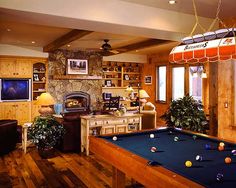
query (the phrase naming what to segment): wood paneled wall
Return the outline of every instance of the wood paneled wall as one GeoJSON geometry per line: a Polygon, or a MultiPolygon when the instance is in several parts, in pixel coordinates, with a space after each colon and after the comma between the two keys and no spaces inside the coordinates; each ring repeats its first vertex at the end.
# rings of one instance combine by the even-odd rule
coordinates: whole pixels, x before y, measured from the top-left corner
{"type": "MultiPolygon", "coordinates": [[[[168,59],[170,51],[167,51],[160,54],[156,54],[151,56],[149,56],[149,60],[147,64],[145,64],[143,69],[142,78],[146,76],[152,76],[152,80],[153,80],[151,85],[146,85],[144,82],[144,78],[142,84],[142,88],[147,91],[147,92],[150,96],[151,97],[147,100],[155,104],[157,113],[157,126],[161,126],[165,125],[165,121],[164,121],[159,117],[162,115],[166,112],[172,99],[172,67],[175,66],[179,66],[175,64],[170,64],[168,59]],[[161,66],[164,65],[167,67],[167,89],[166,93],[167,99],[166,103],[161,103],[163,102],[156,101],[156,67],[161,66]]],[[[206,114],[209,114],[209,78],[205,78],[207,79],[203,79],[203,100],[204,110],[206,114]]],[[[186,70],[185,83],[185,92],[188,93],[189,89],[189,83],[188,72],[187,72],[189,65],[185,64],[180,66],[185,66],[186,70]]],[[[207,75],[209,75],[209,63],[205,63],[204,65],[207,75]]]]}
{"type": "Polygon", "coordinates": [[[234,83],[235,85],[234,76],[234,66],[236,62],[236,60],[229,60],[227,61],[223,61],[218,63],[218,136],[229,140],[236,141],[236,128],[234,125],[234,83]]]}
{"type": "MultiPolygon", "coordinates": [[[[217,80],[218,86],[218,104],[217,108],[218,118],[218,136],[229,140],[236,141],[236,129],[234,115],[235,111],[234,110],[235,102],[234,97],[235,99],[235,90],[234,88],[236,83],[235,82],[235,70],[236,60],[227,60],[229,61],[224,61],[218,62],[218,82],[217,80]]],[[[220,28],[229,27],[236,27],[236,17],[232,18],[224,19],[223,22],[225,24],[220,24],[220,28]]]]}
{"type": "Polygon", "coordinates": [[[168,51],[161,54],[159,54],[153,55],[148,57],[148,63],[144,65],[143,71],[142,74],[142,78],[143,78],[146,76],[152,76],[152,84],[150,85],[146,85],[144,82],[144,78],[142,83],[142,88],[147,91],[147,92],[150,96],[151,97],[147,100],[149,101],[154,104],[155,104],[157,113],[157,126],[164,126],[165,124],[165,122],[159,117],[164,114],[167,109],[169,105],[169,102],[171,98],[170,91],[171,90],[170,85],[170,67],[168,58],[169,52],[170,51],[168,51]],[[167,67],[167,102],[165,103],[161,103],[157,101],[156,100],[156,67],[162,65],[166,65],[167,67]]]}

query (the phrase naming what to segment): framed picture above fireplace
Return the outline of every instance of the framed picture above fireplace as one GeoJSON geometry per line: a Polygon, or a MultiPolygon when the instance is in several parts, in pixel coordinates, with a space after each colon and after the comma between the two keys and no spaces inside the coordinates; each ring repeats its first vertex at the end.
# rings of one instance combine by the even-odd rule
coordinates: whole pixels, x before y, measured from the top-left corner
{"type": "Polygon", "coordinates": [[[74,59],[68,59],[67,64],[67,74],[88,74],[88,60],[74,59]]]}

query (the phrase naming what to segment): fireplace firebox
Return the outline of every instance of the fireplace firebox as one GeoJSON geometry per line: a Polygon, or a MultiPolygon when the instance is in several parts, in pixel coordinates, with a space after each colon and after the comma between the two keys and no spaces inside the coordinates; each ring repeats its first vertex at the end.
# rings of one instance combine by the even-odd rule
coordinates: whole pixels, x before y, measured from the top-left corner
{"type": "Polygon", "coordinates": [[[76,91],[65,95],[63,99],[63,111],[66,112],[89,112],[90,110],[90,95],[87,93],[80,91],[76,91]]]}

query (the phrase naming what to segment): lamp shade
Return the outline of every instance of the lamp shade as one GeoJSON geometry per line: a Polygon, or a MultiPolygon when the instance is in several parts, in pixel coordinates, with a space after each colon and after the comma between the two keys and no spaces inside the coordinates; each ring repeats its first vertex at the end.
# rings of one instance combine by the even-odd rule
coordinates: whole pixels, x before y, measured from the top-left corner
{"type": "Polygon", "coordinates": [[[207,76],[206,72],[204,72],[201,74],[201,78],[207,78],[207,76]]]}
{"type": "Polygon", "coordinates": [[[150,97],[146,91],[142,89],[142,90],[139,91],[139,97],[142,98],[149,98],[150,97]]]}
{"type": "Polygon", "coordinates": [[[54,105],[55,103],[54,99],[53,98],[50,94],[51,93],[43,93],[38,97],[37,102],[37,104],[40,105],[45,106],[54,105]]]}

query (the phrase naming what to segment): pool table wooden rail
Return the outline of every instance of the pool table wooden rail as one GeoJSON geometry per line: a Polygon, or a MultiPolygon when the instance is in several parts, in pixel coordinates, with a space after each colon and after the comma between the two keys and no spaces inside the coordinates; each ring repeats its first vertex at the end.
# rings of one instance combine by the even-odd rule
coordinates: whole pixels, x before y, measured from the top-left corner
{"type": "Polygon", "coordinates": [[[113,175],[112,188],[120,188],[125,187],[125,175],[126,175],[134,179],[146,187],[157,188],[168,188],[173,187],[180,188],[199,188],[203,186],[196,183],[167,169],[161,166],[148,166],[147,164],[148,160],[145,159],[113,144],[101,138],[93,136],[89,136],[90,144],[89,150],[102,158],[106,161],[113,166],[113,175]]]}

